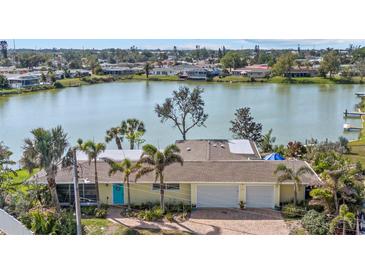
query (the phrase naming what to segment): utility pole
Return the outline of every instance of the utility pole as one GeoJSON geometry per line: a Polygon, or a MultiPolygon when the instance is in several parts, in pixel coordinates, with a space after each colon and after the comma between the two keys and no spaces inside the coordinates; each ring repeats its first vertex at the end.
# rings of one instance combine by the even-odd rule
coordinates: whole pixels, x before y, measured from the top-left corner
{"type": "Polygon", "coordinates": [[[81,225],[81,217],[80,198],[79,193],[78,174],[77,165],[76,148],[74,148],[73,151],[73,177],[75,201],[76,222],[77,226],[77,235],[81,235],[82,234],[81,225]]]}

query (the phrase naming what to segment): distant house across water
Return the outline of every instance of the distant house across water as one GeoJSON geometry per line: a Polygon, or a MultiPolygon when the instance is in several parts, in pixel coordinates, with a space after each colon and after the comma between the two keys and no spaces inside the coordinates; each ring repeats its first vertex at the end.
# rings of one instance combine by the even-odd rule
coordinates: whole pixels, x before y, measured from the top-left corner
{"type": "Polygon", "coordinates": [[[40,84],[40,80],[39,76],[35,75],[10,75],[6,76],[9,82],[10,87],[13,88],[22,88],[27,87],[36,86],[40,84]]]}

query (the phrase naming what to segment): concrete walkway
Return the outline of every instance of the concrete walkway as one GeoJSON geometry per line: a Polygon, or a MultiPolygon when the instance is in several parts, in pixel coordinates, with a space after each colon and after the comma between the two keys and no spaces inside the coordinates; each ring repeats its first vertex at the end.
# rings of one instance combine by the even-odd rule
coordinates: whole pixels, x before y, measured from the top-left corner
{"type": "Polygon", "coordinates": [[[165,221],[155,222],[149,222],[141,220],[137,218],[127,218],[120,216],[120,209],[112,207],[108,211],[108,219],[113,222],[122,224],[131,228],[159,229],[164,230],[177,230],[186,231],[194,234],[207,235],[285,235],[289,234],[289,230],[281,216],[280,212],[269,209],[247,209],[243,210],[237,209],[198,209],[193,211],[189,219],[183,222],[169,222],[165,221]]]}
{"type": "Polygon", "coordinates": [[[8,235],[32,235],[33,233],[22,224],[22,223],[2,209],[0,209],[0,229],[1,233],[8,235]]]}

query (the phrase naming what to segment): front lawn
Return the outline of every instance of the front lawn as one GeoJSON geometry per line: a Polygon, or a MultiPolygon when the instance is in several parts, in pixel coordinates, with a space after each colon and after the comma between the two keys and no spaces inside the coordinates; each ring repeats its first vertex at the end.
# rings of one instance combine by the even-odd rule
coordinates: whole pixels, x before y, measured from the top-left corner
{"type": "Polygon", "coordinates": [[[121,224],[115,223],[105,219],[91,218],[89,219],[82,219],[82,223],[84,232],[84,234],[89,235],[189,235],[189,233],[177,230],[168,230],[152,229],[148,229],[130,228],[121,224]]]}

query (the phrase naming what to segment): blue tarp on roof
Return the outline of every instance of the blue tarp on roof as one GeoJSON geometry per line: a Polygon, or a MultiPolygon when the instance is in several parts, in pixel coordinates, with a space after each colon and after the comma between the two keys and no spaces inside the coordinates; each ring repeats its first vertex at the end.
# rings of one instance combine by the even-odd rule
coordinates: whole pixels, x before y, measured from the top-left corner
{"type": "Polygon", "coordinates": [[[279,154],[277,153],[273,153],[269,155],[268,155],[263,159],[265,160],[285,160],[285,158],[279,154]]]}

